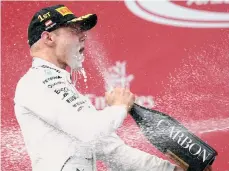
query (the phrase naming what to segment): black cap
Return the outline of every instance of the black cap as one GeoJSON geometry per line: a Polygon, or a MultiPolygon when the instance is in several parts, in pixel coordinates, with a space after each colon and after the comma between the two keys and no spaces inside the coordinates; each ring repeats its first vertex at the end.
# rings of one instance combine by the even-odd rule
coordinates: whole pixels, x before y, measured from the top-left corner
{"type": "Polygon", "coordinates": [[[88,14],[83,16],[77,17],[64,5],[57,5],[45,8],[44,8],[37,12],[33,17],[29,25],[28,32],[28,44],[31,46],[41,38],[41,35],[43,31],[47,31],[49,32],[53,31],[62,26],[68,23],[79,23],[81,29],[84,31],[88,30],[95,26],[97,22],[97,15],[95,14],[88,14]]]}

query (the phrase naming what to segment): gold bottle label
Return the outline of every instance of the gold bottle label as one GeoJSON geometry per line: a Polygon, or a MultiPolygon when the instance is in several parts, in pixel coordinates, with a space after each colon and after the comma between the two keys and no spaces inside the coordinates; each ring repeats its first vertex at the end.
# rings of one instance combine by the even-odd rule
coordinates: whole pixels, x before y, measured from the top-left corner
{"type": "Polygon", "coordinates": [[[188,164],[176,155],[172,152],[169,150],[167,150],[165,154],[167,156],[172,160],[179,166],[186,171],[187,171],[188,167],[189,169],[189,164],[188,164]]]}

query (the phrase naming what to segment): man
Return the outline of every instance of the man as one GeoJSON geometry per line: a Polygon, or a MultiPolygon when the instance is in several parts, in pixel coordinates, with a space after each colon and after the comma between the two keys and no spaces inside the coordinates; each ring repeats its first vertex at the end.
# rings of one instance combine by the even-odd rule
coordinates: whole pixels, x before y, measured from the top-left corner
{"type": "Polygon", "coordinates": [[[65,69],[68,65],[73,71],[82,68],[84,44],[86,37],[85,32],[95,26],[97,22],[97,16],[94,14],[90,14],[80,17],[76,17],[65,5],[57,5],[42,9],[33,16],[28,29],[28,42],[30,46],[30,52],[33,59],[32,67],[28,71],[18,82],[15,94],[15,113],[20,126],[31,161],[33,171],[92,171],[96,170],[96,159],[103,160],[113,171],[177,171],[182,170],[167,161],[128,146],[116,135],[115,131],[120,127],[128,112],[134,102],[135,97],[128,89],[120,88],[116,88],[105,95],[108,106],[103,110],[97,111],[90,102],[89,99],[78,92],[72,83],[71,76],[65,69]]]}

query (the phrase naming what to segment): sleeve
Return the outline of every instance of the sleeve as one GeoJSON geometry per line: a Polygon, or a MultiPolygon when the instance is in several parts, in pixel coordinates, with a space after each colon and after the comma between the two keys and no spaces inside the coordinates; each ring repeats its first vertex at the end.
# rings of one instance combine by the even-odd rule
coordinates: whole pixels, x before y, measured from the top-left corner
{"type": "Polygon", "coordinates": [[[51,71],[45,72],[39,72],[35,74],[34,73],[29,75],[25,79],[18,84],[15,95],[15,102],[25,107],[41,119],[53,126],[84,142],[88,142],[96,140],[98,138],[109,135],[117,129],[122,123],[127,114],[126,108],[123,106],[113,106],[107,107],[101,111],[96,111],[94,108],[90,107],[89,103],[85,96],[80,95],[77,91],[74,86],[69,83],[66,78],[51,71]]]}
{"type": "Polygon", "coordinates": [[[135,148],[133,148],[127,145],[114,133],[113,132],[112,136],[107,137],[102,139],[99,143],[98,148],[99,146],[99,149],[96,154],[96,155],[98,159],[103,161],[109,168],[112,171],[120,170],[125,171],[174,171],[175,167],[176,166],[166,160],[161,159],[156,156],[150,154],[135,148]]]}

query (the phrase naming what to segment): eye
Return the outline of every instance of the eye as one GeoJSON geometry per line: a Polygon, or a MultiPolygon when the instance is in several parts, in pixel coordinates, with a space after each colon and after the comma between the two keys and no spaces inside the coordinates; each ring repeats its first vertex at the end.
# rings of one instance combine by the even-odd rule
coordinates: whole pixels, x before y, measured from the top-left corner
{"type": "Polygon", "coordinates": [[[71,34],[72,33],[76,35],[80,34],[82,32],[80,28],[81,27],[70,27],[71,34]]]}
{"type": "Polygon", "coordinates": [[[70,30],[72,34],[77,35],[81,32],[80,31],[76,29],[72,29],[72,27],[70,30]]]}

